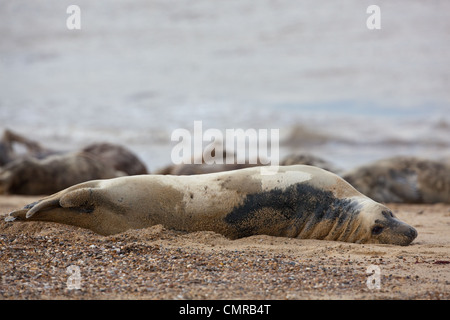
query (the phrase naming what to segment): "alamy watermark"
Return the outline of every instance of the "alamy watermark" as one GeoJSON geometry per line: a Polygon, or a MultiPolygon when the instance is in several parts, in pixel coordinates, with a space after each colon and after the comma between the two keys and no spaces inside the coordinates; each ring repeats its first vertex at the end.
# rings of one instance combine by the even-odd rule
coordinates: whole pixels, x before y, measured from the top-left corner
{"type": "Polygon", "coordinates": [[[205,164],[209,165],[218,164],[238,164],[271,165],[268,167],[262,167],[261,174],[272,174],[278,172],[279,158],[279,129],[255,129],[251,128],[247,129],[226,129],[225,133],[219,129],[211,128],[203,131],[203,125],[202,121],[194,121],[193,134],[188,130],[183,128],[175,129],[171,135],[171,141],[179,141],[173,148],[171,154],[171,159],[174,164],[205,164]],[[207,143],[206,147],[203,143],[207,143]]]}
{"type": "Polygon", "coordinates": [[[366,274],[368,274],[369,275],[367,279],[366,284],[367,288],[371,290],[377,289],[381,289],[381,270],[379,266],[377,265],[369,265],[366,270],[366,274]]]}
{"type": "MultiPolygon", "coordinates": [[[[70,15],[66,20],[67,29],[72,30],[81,30],[81,8],[77,5],[71,5],[66,8],[66,13],[70,15]]],[[[371,15],[366,19],[366,25],[368,29],[373,30],[377,30],[381,29],[381,8],[377,5],[371,5],[366,8],[366,13],[371,15]]]]}
{"type": "MultiPolygon", "coordinates": [[[[368,289],[373,290],[381,290],[381,270],[380,266],[371,264],[366,269],[366,273],[368,276],[366,281],[366,285],[368,289]]],[[[69,276],[66,282],[67,289],[72,290],[76,289],[77,290],[81,289],[81,274],[80,267],[76,265],[71,265],[66,268],[66,272],[69,276]]]]}
{"type": "Polygon", "coordinates": [[[72,30],[80,30],[81,28],[81,10],[79,6],[77,5],[71,5],[67,7],[66,12],[66,13],[71,15],[67,18],[66,23],[67,29],[72,30]]]}
{"type": "MultiPolygon", "coordinates": [[[[80,290],[82,287],[82,279],[81,270],[79,266],[75,265],[70,265],[65,269],[65,273],[69,276],[63,278],[65,282],[67,290],[80,290]]],[[[369,290],[381,290],[381,270],[380,266],[371,264],[366,268],[365,273],[367,276],[366,281],[361,283],[361,285],[365,285],[369,290]]],[[[9,284],[13,280],[17,279],[16,276],[8,275],[0,275],[0,284],[5,286],[9,284]]],[[[52,272],[55,272],[58,268],[52,267],[52,272]]],[[[95,272],[88,268],[87,268],[88,272],[95,272]]],[[[156,261],[155,259],[151,259],[152,261],[156,261]]],[[[147,263],[143,261],[142,263],[147,263]]]]}
{"type": "Polygon", "coordinates": [[[366,21],[366,25],[368,29],[373,30],[377,30],[381,29],[381,10],[379,6],[377,5],[371,5],[367,8],[366,13],[371,14],[367,19],[366,21]]]}
{"type": "Polygon", "coordinates": [[[67,289],[71,290],[76,289],[78,290],[81,289],[81,274],[80,267],[75,265],[70,265],[70,266],[66,268],[66,272],[70,275],[67,280],[66,285],[67,285],[67,289]]]}

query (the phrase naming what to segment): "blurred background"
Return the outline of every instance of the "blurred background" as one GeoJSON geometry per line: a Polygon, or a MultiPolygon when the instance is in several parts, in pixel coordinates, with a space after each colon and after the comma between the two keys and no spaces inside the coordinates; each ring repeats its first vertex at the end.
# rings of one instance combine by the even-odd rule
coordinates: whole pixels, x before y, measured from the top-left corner
{"type": "Polygon", "coordinates": [[[151,171],[171,163],[171,151],[176,143],[170,140],[172,131],[177,128],[193,129],[194,121],[203,120],[203,128],[280,129],[281,157],[290,153],[307,152],[320,156],[344,169],[394,155],[414,155],[437,159],[450,158],[450,2],[445,0],[347,1],[237,0],[218,1],[204,0],[95,0],[0,0],[0,129],[9,128],[54,149],[74,150],[93,142],[113,142],[127,146],[143,160],[151,171]],[[368,30],[366,7],[376,3],[381,9],[381,30],[368,30]],[[81,8],[81,30],[68,30],[66,8],[73,3],[81,8]]]}

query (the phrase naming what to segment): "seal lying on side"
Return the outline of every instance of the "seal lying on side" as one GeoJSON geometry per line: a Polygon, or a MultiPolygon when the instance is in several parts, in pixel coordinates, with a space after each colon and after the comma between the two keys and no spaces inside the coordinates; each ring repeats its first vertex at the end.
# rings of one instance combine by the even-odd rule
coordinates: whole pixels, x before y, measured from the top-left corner
{"type": "Polygon", "coordinates": [[[17,153],[14,147],[16,145],[21,145],[26,151],[26,156],[38,159],[42,159],[49,156],[61,153],[44,147],[36,141],[27,138],[19,134],[8,129],[5,129],[1,138],[0,139],[0,166],[3,166],[7,164],[23,157],[23,155],[17,153]]]}
{"type": "Polygon", "coordinates": [[[443,162],[413,157],[404,157],[400,156],[392,158],[380,160],[373,163],[359,167],[343,175],[343,178],[358,190],[376,201],[382,202],[413,203],[450,203],[450,166],[443,162]]]}
{"type": "Polygon", "coordinates": [[[132,151],[121,145],[110,143],[94,143],[76,152],[55,151],[44,147],[37,142],[9,130],[5,130],[3,136],[0,140],[0,194],[48,195],[82,182],[98,179],[105,179],[127,175],[147,174],[148,172],[145,166],[132,151]],[[15,144],[23,145],[27,151],[24,155],[15,151],[15,144]]]}
{"type": "Polygon", "coordinates": [[[0,170],[0,194],[46,195],[54,193],[79,183],[95,179],[106,179],[124,176],[125,174],[116,170],[108,165],[106,165],[93,155],[81,152],[49,156],[43,159],[28,158],[18,159],[9,163],[0,170]]]}
{"type": "MultiPolygon", "coordinates": [[[[75,154],[76,151],[53,150],[43,146],[39,143],[24,136],[10,130],[6,129],[0,139],[0,167],[5,166],[13,162],[18,163],[22,160],[27,164],[31,159],[44,160],[49,157],[61,156],[63,159],[75,154]],[[20,145],[28,151],[25,154],[16,152],[15,145],[20,145]]],[[[121,171],[129,175],[147,174],[148,171],[144,163],[128,148],[118,144],[102,142],[104,143],[91,143],[77,152],[80,153],[89,154],[96,157],[96,160],[102,162],[104,166],[108,166],[117,171],[121,171]]],[[[92,177],[90,180],[99,178],[92,177]]]]}
{"type": "MultiPolygon", "coordinates": [[[[251,167],[262,166],[261,159],[258,158],[255,164],[251,164],[249,161],[245,160],[244,163],[239,163],[237,156],[232,152],[226,151],[228,150],[223,150],[221,160],[219,157],[220,162],[208,164],[203,156],[202,159],[201,164],[195,164],[195,159],[193,156],[191,163],[184,164],[173,164],[165,167],[155,172],[156,174],[173,175],[193,175],[213,173],[225,171],[231,171],[251,167]],[[233,159],[232,163],[227,163],[227,157],[229,154],[233,159]]],[[[211,157],[215,157],[216,148],[211,151],[211,157]]],[[[266,160],[265,163],[269,163],[266,160]]]]}
{"type": "Polygon", "coordinates": [[[214,231],[233,239],[260,234],[298,238],[319,239],[363,243],[379,243],[407,245],[418,235],[415,229],[394,217],[388,208],[364,196],[335,174],[315,167],[299,165],[280,167],[276,175],[261,174],[263,167],[248,168],[239,170],[192,176],[143,175],[85,182],[71,187],[30,205],[21,210],[10,213],[6,220],[36,220],[57,222],[87,228],[103,235],[115,234],[130,229],[144,228],[161,223],[167,228],[191,232],[196,231],[214,231]]]}
{"type": "Polygon", "coordinates": [[[336,174],[339,174],[341,170],[326,160],[312,154],[308,153],[294,153],[286,156],[279,164],[283,166],[298,165],[300,164],[304,165],[308,165],[318,167],[336,174]]]}

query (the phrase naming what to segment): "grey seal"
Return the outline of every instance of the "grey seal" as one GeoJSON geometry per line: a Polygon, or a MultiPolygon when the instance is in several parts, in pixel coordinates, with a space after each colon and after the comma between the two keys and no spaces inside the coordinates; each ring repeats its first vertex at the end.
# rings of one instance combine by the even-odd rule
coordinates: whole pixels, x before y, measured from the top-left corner
{"type": "Polygon", "coordinates": [[[231,171],[190,176],[151,175],[128,176],[111,179],[90,181],[73,186],[9,214],[5,220],[33,220],[50,221],[83,227],[103,235],[110,235],[132,229],[140,229],[161,223],[166,228],[190,232],[199,231],[213,231],[234,239],[259,234],[292,238],[332,240],[359,243],[377,243],[401,245],[408,245],[417,237],[417,230],[396,218],[387,207],[366,197],[337,175],[319,168],[305,165],[279,166],[276,174],[267,174],[261,166],[231,171]]]}
{"type": "Polygon", "coordinates": [[[381,160],[357,168],[343,175],[343,178],[362,193],[376,201],[386,203],[444,203],[450,203],[450,165],[443,162],[413,157],[400,156],[381,160]]]}

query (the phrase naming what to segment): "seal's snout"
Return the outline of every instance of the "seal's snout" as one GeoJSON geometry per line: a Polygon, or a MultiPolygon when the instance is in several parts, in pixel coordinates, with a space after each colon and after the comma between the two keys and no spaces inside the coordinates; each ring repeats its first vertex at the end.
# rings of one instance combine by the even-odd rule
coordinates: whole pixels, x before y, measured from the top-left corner
{"type": "Polygon", "coordinates": [[[371,228],[372,242],[378,243],[391,244],[405,246],[409,245],[418,235],[418,233],[416,229],[408,224],[399,220],[389,211],[383,211],[380,219],[375,220],[375,225],[371,228]]]}
{"type": "Polygon", "coordinates": [[[410,243],[416,238],[418,234],[416,229],[412,227],[409,227],[409,230],[408,230],[406,235],[409,240],[410,238],[410,243]]]}
{"type": "Polygon", "coordinates": [[[404,246],[408,245],[417,237],[418,233],[416,229],[406,224],[402,224],[398,230],[400,237],[398,237],[398,244],[404,246]]]}

